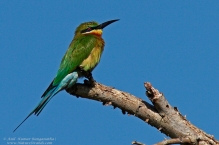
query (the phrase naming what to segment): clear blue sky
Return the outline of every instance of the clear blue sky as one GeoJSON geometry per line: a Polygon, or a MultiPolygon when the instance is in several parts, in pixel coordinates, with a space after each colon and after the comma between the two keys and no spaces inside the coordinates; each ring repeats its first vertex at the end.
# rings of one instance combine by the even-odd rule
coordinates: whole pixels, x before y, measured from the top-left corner
{"type": "Polygon", "coordinates": [[[5,138],[46,138],[51,137],[57,139],[51,143],[55,145],[67,144],[82,145],[128,145],[134,140],[150,144],[163,140],[166,136],[137,118],[132,116],[122,115],[121,110],[103,106],[98,102],[74,97],[63,91],[54,97],[38,117],[32,115],[15,133],[11,131],[24,119],[40,100],[40,97],[55,76],[61,60],[67,48],[73,37],[75,29],[82,22],[94,20],[100,23],[110,20],[119,18],[121,20],[107,27],[104,31],[103,37],[106,42],[105,49],[100,63],[93,72],[94,78],[99,82],[133,94],[148,101],[145,95],[144,82],[149,81],[164,94],[172,106],[176,106],[193,124],[219,139],[218,127],[219,115],[218,106],[219,98],[218,94],[219,86],[219,0],[205,1],[137,1],[124,0],[120,1],[74,1],[70,0],[62,1],[30,1],[0,0],[0,74],[1,82],[0,87],[1,95],[0,144],[6,144],[5,138]]]}

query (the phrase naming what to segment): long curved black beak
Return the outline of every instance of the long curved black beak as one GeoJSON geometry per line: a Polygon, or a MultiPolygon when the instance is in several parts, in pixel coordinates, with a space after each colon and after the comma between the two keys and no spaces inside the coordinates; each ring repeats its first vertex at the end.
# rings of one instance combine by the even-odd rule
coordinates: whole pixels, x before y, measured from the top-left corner
{"type": "Polygon", "coordinates": [[[116,20],[111,20],[103,23],[95,27],[97,28],[94,29],[102,29],[114,22],[118,21],[120,19],[114,19],[116,20]]]}

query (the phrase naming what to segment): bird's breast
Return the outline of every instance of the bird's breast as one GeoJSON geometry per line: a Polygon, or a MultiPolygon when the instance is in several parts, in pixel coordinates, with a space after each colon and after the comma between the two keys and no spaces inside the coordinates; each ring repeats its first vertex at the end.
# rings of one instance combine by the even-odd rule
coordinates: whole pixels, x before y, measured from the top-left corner
{"type": "Polygon", "coordinates": [[[81,68],[85,71],[91,71],[96,67],[100,60],[102,52],[103,52],[104,46],[104,42],[103,40],[98,43],[97,44],[92,50],[89,56],[81,63],[80,68],[81,68]]]}

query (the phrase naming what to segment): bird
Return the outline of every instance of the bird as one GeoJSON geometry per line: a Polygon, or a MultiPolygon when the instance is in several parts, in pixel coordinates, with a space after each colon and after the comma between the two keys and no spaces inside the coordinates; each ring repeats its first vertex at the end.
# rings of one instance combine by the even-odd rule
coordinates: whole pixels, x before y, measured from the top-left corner
{"type": "Polygon", "coordinates": [[[42,99],[38,104],[20,124],[15,128],[13,132],[14,132],[33,114],[38,116],[50,100],[58,93],[63,90],[74,86],[78,78],[87,76],[92,79],[91,73],[100,61],[101,56],[104,49],[105,42],[102,37],[103,29],[107,26],[119,20],[118,18],[113,20],[107,21],[103,23],[99,24],[95,21],[85,22],[81,24],[76,28],[74,37],[61,61],[60,66],[57,72],[55,77],[50,84],[41,97],[42,99]]]}

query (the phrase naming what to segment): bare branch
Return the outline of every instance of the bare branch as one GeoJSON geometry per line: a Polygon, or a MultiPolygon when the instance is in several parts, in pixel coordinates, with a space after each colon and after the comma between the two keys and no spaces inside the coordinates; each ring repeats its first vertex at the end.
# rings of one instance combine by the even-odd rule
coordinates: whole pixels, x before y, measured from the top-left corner
{"type": "Polygon", "coordinates": [[[173,139],[165,140],[154,145],[162,145],[177,144],[187,144],[185,143],[191,144],[195,144],[188,138],[175,138],[173,139]]]}
{"type": "Polygon", "coordinates": [[[146,145],[140,142],[134,141],[133,140],[132,145],[146,145]]]}
{"type": "Polygon", "coordinates": [[[178,107],[172,107],[168,102],[162,93],[161,93],[156,89],[149,83],[145,83],[146,94],[153,104],[151,105],[145,101],[128,93],[121,91],[111,87],[106,86],[96,82],[92,82],[92,86],[85,84],[77,84],[72,88],[68,89],[67,92],[75,96],[95,100],[101,102],[106,106],[111,105],[115,108],[117,107],[121,109],[123,114],[133,115],[161,131],[163,133],[172,138],[181,139],[189,139],[190,143],[197,144],[209,144],[213,145],[215,144],[219,144],[219,141],[215,140],[213,136],[207,134],[189,122],[185,117],[181,115],[177,108],[178,107]]]}

